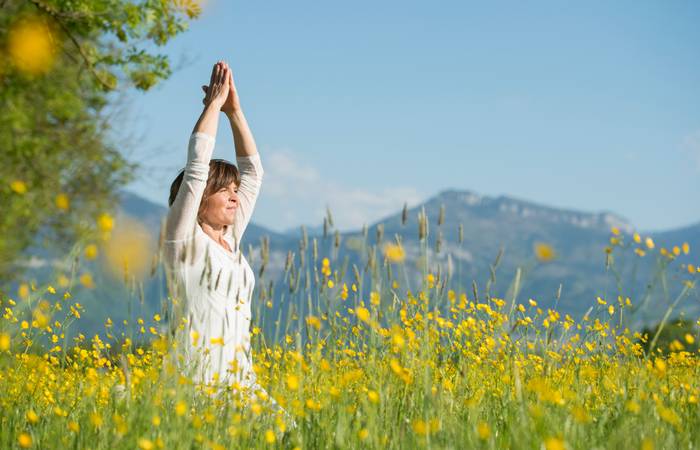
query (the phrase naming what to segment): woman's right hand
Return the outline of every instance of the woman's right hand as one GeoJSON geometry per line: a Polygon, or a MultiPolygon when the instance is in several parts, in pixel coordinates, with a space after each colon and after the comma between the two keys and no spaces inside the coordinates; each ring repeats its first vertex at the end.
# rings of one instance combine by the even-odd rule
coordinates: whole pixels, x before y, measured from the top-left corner
{"type": "Polygon", "coordinates": [[[213,66],[209,87],[206,90],[206,95],[203,102],[204,102],[205,106],[212,104],[218,108],[216,109],[221,109],[225,102],[229,94],[229,67],[224,62],[220,61],[213,66]]]}

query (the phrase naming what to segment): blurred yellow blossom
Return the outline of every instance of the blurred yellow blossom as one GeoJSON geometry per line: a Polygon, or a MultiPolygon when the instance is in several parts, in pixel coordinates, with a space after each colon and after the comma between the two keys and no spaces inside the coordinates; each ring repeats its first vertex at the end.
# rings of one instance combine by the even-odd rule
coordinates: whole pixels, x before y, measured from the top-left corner
{"type": "Polygon", "coordinates": [[[30,75],[37,75],[46,73],[53,67],[57,51],[57,38],[55,29],[50,23],[37,16],[30,16],[17,21],[9,30],[7,46],[11,62],[21,71],[30,75]]]}
{"type": "Polygon", "coordinates": [[[18,443],[20,447],[25,448],[29,448],[33,445],[33,441],[30,435],[26,433],[21,433],[18,437],[18,443]]]}
{"type": "Polygon", "coordinates": [[[84,254],[87,260],[92,260],[96,258],[98,254],[98,250],[96,245],[94,244],[90,244],[85,247],[84,254]]]}
{"type": "Polygon", "coordinates": [[[95,286],[91,273],[87,272],[85,272],[80,276],[79,280],[82,285],[87,288],[94,288],[95,286]]]}
{"type": "Polygon", "coordinates": [[[369,310],[363,307],[358,307],[356,310],[356,314],[358,318],[359,319],[364,322],[369,323],[370,323],[370,314],[369,310]]]}
{"type": "Polygon", "coordinates": [[[59,274],[56,280],[58,285],[63,288],[68,287],[68,286],[70,282],[69,278],[63,274],[59,274]]]}
{"type": "Polygon", "coordinates": [[[21,283],[18,288],[18,296],[23,299],[25,299],[29,297],[30,291],[29,287],[27,283],[21,283]]]}
{"type": "Polygon", "coordinates": [[[102,213],[97,219],[98,228],[102,231],[108,232],[111,231],[114,225],[114,220],[110,214],[106,213],[102,213]]]}
{"type": "Polygon", "coordinates": [[[139,438],[137,442],[138,448],[141,450],[152,450],[155,448],[154,443],[150,440],[146,438],[139,438]]]}
{"type": "Polygon", "coordinates": [[[647,237],[645,241],[647,248],[652,249],[656,246],[655,245],[653,240],[651,237],[647,237]]]}
{"type": "Polygon", "coordinates": [[[482,421],[477,424],[477,434],[481,440],[485,440],[489,438],[491,434],[491,430],[489,425],[485,422],[482,421]]]}
{"type": "Polygon", "coordinates": [[[9,334],[5,333],[0,333],[0,351],[6,351],[10,349],[11,343],[11,339],[9,334]]]}
{"type": "Polygon", "coordinates": [[[539,242],[534,243],[534,252],[537,259],[542,262],[547,262],[552,260],[556,257],[556,253],[554,249],[551,245],[545,243],[539,242]]]}
{"type": "Polygon", "coordinates": [[[385,256],[390,262],[397,263],[403,262],[405,259],[405,253],[402,246],[395,244],[391,243],[387,243],[383,248],[385,256]]]}
{"type": "Polygon", "coordinates": [[[148,229],[140,221],[126,217],[118,223],[110,240],[106,243],[103,251],[108,271],[114,278],[120,279],[128,274],[140,279],[144,278],[151,266],[151,262],[154,250],[154,242],[148,229]]]}
{"type": "Polygon", "coordinates": [[[39,420],[39,416],[37,414],[34,410],[31,409],[27,411],[26,416],[28,422],[32,424],[36,424],[39,420]]]}
{"type": "Polygon", "coordinates": [[[545,440],[544,445],[546,450],[565,450],[566,446],[565,448],[564,442],[562,439],[554,437],[550,437],[545,440]]]}
{"type": "Polygon", "coordinates": [[[291,390],[297,390],[299,387],[299,380],[297,376],[292,374],[291,374],[287,376],[286,381],[287,387],[291,390]]]}
{"type": "Polygon", "coordinates": [[[69,197],[65,194],[61,193],[55,197],[55,204],[57,208],[61,210],[65,210],[69,209],[70,205],[69,197]]]}
{"type": "Polygon", "coordinates": [[[19,194],[23,194],[27,192],[27,188],[25,183],[23,181],[19,180],[15,180],[10,183],[10,187],[12,191],[19,194]]]}

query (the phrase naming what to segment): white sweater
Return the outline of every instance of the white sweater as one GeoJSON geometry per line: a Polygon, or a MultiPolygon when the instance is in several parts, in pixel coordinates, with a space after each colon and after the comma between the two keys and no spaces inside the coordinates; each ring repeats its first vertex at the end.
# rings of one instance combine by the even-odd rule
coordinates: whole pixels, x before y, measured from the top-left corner
{"type": "Polygon", "coordinates": [[[240,249],[240,240],[250,220],[262,182],[263,172],[259,154],[235,157],[240,174],[239,199],[233,226],[229,226],[224,237],[234,253],[230,252],[205,233],[197,221],[197,213],[207,181],[210,161],[216,138],[204,133],[195,132],[190,137],[183,181],[167,216],[163,246],[164,260],[176,307],[173,319],[179,321],[186,317],[187,322],[183,330],[178,331],[183,352],[179,359],[184,368],[195,382],[211,382],[217,379],[228,384],[235,381],[241,385],[258,389],[250,355],[250,339],[251,303],[255,281],[253,271],[240,249]]]}

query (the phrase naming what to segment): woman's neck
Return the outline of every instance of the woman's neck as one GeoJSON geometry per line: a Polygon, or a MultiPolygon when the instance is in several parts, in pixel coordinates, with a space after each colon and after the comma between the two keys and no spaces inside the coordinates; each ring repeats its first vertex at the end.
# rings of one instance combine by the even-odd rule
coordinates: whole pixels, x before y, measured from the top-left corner
{"type": "Polygon", "coordinates": [[[200,224],[201,227],[204,232],[217,242],[221,243],[225,242],[224,241],[223,237],[226,231],[227,227],[226,225],[213,225],[203,221],[201,221],[200,224]]]}

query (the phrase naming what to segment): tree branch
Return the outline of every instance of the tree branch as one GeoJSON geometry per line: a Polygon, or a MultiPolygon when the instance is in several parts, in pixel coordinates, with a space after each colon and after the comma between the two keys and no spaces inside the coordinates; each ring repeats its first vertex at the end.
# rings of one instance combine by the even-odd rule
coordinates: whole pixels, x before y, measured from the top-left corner
{"type": "Polygon", "coordinates": [[[83,60],[90,71],[97,81],[107,90],[112,90],[112,86],[103,80],[97,72],[88,57],[84,52],[80,44],[60,18],[58,14],[53,11],[47,6],[37,0],[28,0],[36,7],[51,16],[73,43],[78,50],[83,60]]]}

